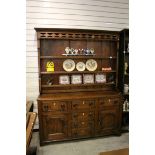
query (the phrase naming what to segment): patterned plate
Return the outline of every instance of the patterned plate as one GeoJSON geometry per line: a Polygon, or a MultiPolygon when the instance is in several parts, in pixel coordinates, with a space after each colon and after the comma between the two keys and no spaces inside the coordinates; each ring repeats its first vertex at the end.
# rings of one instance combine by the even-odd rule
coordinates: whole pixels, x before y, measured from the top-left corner
{"type": "Polygon", "coordinates": [[[86,66],[87,70],[90,71],[95,71],[97,68],[97,62],[93,59],[89,59],[88,61],[87,59],[86,66]]]}
{"type": "Polygon", "coordinates": [[[83,62],[78,62],[76,65],[76,69],[79,71],[84,71],[86,66],[85,65],[83,62]]]}
{"type": "Polygon", "coordinates": [[[74,70],[75,68],[75,62],[71,59],[66,59],[63,63],[63,69],[68,72],[70,72],[74,70]]]}

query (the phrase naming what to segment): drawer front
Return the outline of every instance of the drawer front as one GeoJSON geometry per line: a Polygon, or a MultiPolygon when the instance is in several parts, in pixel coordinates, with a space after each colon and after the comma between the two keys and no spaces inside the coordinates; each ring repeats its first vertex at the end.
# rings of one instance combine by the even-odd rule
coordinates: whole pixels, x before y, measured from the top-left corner
{"type": "Polygon", "coordinates": [[[91,128],[89,129],[94,128],[94,122],[92,121],[73,121],[72,124],[72,129],[85,128],[91,128]]]}
{"type": "Polygon", "coordinates": [[[72,104],[72,109],[74,110],[87,109],[93,109],[95,106],[95,101],[93,100],[83,100],[79,101],[73,101],[72,104]]]}
{"type": "Polygon", "coordinates": [[[99,99],[99,108],[104,108],[102,107],[106,106],[119,105],[120,101],[120,99],[119,98],[109,97],[107,98],[103,98],[99,99]]]}
{"type": "Polygon", "coordinates": [[[75,121],[73,120],[80,121],[89,120],[91,120],[89,121],[94,120],[94,112],[75,112],[73,113],[72,114],[72,120],[75,121]]]}
{"type": "Polygon", "coordinates": [[[44,101],[43,103],[42,101],[42,111],[44,112],[48,112],[55,111],[64,112],[68,110],[68,102],[66,101],[67,102],[59,101],[47,101],[49,102],[44,101]]]}
{"type": "Polygon", "coordinates": [[[93,130],[88,128],[84,128],[86,129],[72,129],[72,136],[73,138],[84,137],[89,137],[93,135],[93,130]]]}

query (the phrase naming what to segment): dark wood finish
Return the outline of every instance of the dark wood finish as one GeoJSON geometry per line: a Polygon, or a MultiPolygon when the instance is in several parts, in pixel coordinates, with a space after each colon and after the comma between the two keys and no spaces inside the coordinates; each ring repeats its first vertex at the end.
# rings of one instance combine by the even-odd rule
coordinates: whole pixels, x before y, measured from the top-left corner
{"type": "MultiPolygon", "coordinates": [[[[126,99],[129,103],[129,93],[124,93],[124,84],[128,84],[129,86],[129,46],[128,48],[129,40],[129,29],[125,29],[120,32],[120,41],[119,58],[119,65],[118,69],[119,73],[118,78],[118,87],[120,91],[121,91],[124,98],[124,102],[126,99]],[[127,63],[128,64],[127,73],[125,74],[124,75],[125,69],[125,63],[127,63]]],[[[122,128],[122,132],[126,131],[130,131],[127,129],[129,126],[129,112],[127,111],[123,111],[122,128]]]]}
{"type": "Polygon", "coordinates": [[[117,92],[98,92],[84,92],[68,93],[66,96],[66,93],[61,93],[46,95],[42,95],[38,98],[38,102],[40,126],[40,138],[41,146],[49,142],[68,140],[83,138],[99,136],[107,135],[112,134],[117,134],[121,132],[121,128],[122,102],[122,96],[117,92]]]}
{"type": "Polygon", "coordinates": [[[115,31],[82,30],[76,29],[66,29],[34,28],[37,31],[39,63],[39,77],[40,95],[38,98],[38,105],[40,140],[41,145],[51,142],[77,139],[84,138],[93,137],[120,133],[121,125],[122,103],[122,97],[117,90],[118,74],[118,53],[119,33],[115,31]],[[83,79],[81,84],[73,84],[63,85],[59,84],[59,75],[67,75],[71,78],[72,75],[80,74],[83,78],[83,74],[90,74],[95,75],[99,73],[103,73],[106,74],[106,83],[83,84],[83,79]],[[73,59],[76,63],[80,61],[85,63],[89,59],[96,59],[98,66],[96,70],[92,72],[87,70],[80,72],[76,70],[69,72],[64,71],[63,66],[63,62],[67,59],[73,59]],[[66,46],[67,47],[79,49],[94,48],[95,52],[95,55],[76,55],[64,56],[66,46]],[[46,72],[46,65],[48,61],[54,61],[54,72],[46,72]],[[102,68],[107,68],[111,67],[112,70],[108,71],[102,71],[102,68]],[[48,85],[47,81],[52,78],[52,85],[48,85]]]}
{"type": "Polygon", "coordinates": [[[129,155],[129,148],[125,148],[126,149],[115,150],[106,152],[102,152],[98,155],[129,155]]]}

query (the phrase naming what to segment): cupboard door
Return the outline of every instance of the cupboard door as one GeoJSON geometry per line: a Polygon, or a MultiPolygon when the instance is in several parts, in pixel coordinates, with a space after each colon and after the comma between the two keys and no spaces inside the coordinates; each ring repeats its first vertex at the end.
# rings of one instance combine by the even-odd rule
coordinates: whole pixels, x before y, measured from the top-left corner
{"type": "Polygon", "coordinates": [[[66,115],[64,114],[65,115],[59,114],[61,115],[52,115],[44,116],[42,119],[43,124],[43,128],[44,140],[46,141],[51,140],[49,141],[58,140],[62,140],[67,138],[68,136],[68,117],[66,113],[66,115]]]}
{"type": "Polygon", "coordinates": [[[110,107],[105,106],[104,109],[105,110],[99,110],[98,115],[98,133],[100,134],[104,134],[112,132],[118,129],[119,125],[119,106],[108,106],[110,107]]]}

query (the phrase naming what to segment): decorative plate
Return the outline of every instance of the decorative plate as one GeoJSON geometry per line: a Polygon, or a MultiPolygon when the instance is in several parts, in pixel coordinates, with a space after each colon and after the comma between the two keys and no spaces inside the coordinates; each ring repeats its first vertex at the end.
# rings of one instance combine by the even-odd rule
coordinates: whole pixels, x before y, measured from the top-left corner
{"type": "Polygon", "coordinates": [[[86,66],[85,65],[83,62],[78,62],[76,65],[76,69],[79,71],[84,71],[86,66]]]}
{"type": "Polygon", "coordinates": [[[80,75],[72,75],[71,78],[71,84],[82,84],[82,76],[80,75]]]}
{"type": "Polygon", "coordinates": [[[83,78],[83,83],[86,84],[93,84],[94,82],[94,75],[92,74],[85,74],[83,78]]]}
{"type": "Polygon", "coordinates": [[[59,76],[59,84],[70,84],[69,76],[67,75],[61,75],[63,76],[59,76]]]}
{"type": "Polygon", "coordinates": [[[106,81],[106,74],[96,74],[95,79],[96,79],[96,83],[105,83],[106,81]]]}
{"type": "Polygon", "coordinates": [[[97,62],[93,59],[89,59],[88,61],[87,59],[86,66],[87,70],[90,71],[95,71],[97,68],[97,62]]]}
{"type": "Polygon", "coordinates": [[[66,59],[63,63],[63,69],[68,72],[70,72],[74,70],[75,68],[75,62],[71,59],[66,59]]]}

